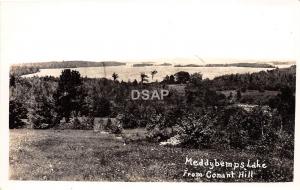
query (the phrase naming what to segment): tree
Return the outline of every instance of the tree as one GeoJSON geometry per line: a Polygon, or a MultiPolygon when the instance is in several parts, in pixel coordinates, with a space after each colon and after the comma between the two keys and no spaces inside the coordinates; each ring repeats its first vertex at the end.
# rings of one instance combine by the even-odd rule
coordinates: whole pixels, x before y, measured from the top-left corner
{"type": "Polygon", "coordinates": [[[152,81],[154,77],[154,75],[158,73],[156,70],[152,70],[154,71],[151,71],[152,81]]]}
{"type": "Polygon", "coordinates": [[[166,76],[163,80],[162,82],[168,84],[174,84],[175,83],[175,79],[174,75],[169,75],[171,76],[167,75],[166,76]]]}
{"type": "Polygon", "coordinates": [[[200,84],[202,81],[202,79],[203,75],[201,73],[197,72],[198,73],[193,73],[190,77],[191,82],[196,85],[200,84]]]}
{"type": "Polygon", "coordinates": [[[233,96],[233,93],[231,91],[228,97],[229,100],[231,100],[233,96]]]}
{"type": "Polygon", "coordinates": [[[141,75],[141,81],[142,85],[144,82],[148,82],[148,77],[149,79],[148,75],[144,74],[146,73],[141,73],[140,77],[141,75]]]}
{"type": "Polygon", "coordinates": [[[237,100],[238,102],[241,98],[242,97],[241,92],[240,90],[237,90],[237,100]]]}
{"type": "Polygon", "coordinates": [[[134,81],[132,83],[133,86],[136,86],[138,83],[136,79],[134,79],[134,81]]]}
{"type": "Polygon", "coordinates": [[[175,74],[175,76],[176,82],[180,84],[184,84],[188,81],[190,80],[190,75],[189,73],[184,71],[181,71],[175,74]]]}
{"type": "Polygon", "coordinates": [[[116,74],[115,71],[112,75],[113,80],[116,81],[117,79],[118,78],[119,78],[118,74],[116,74]]]}
{"type": "Polygon", "coordinates": [[[21,103],[15,100],[10,100],[9,103],[9,128],[12,129],[17,128],[21,128],[26,124],[21,120],[23,119],[27,118],[26,117],[27,110],[25,109],[21,103]]]}
{"type": "Polygon", "coordinates": [[[10,75],[10,87],[15,87],[16,81],[16,79],[14,75],[10,75]]]}
{"type": "Polygon", "coordinates": [[[163,81],[164,83],[168,83],[170,79],[169,75],[166,75],[166,77],[164,77],[163,81]]]}
{"type": "Polygon", "coordinates": [[[223,106],[227,103],[226,98],[226,96],[222,94],[218,94],[214,89],[210,89],[210,86],[199,80],[194,80],[187,84],[185,88],[186,99],[188,104],[191,105],[198,107],[202,107],[215,106],[223,106]]]}
{"type": "Polygon", "coordinates": [[[107,98],[102,97],[101,98],[97,98],[95,99],[94,110],[94,115],[97,117],[106,117],[110,115],[111,113],[110,104],[109,100],[105,99],[107,98]]]}
{"type": "Polygon", "coordinates": [[[169,80],[169,82],[170,84],[174,84],[175,83],[175,79],[174,75],[170,75],[169,80]]]}
{"type": "Polygon", "coordinates": [[[270,99],[268,105],[272,108],[276,108],[281,116],[284,128],[284,130],[290,133],[294,133],[295,119],[295,100],[294,89],[291,88],[287,86],[280,88],[280,92],[277,96],[270,99]]]}
{"type": "Polygon", "coordinates": [[[62,117],[65,117],[66,121],[68,122],[72,112],[76,117],[80,112],[84,101],[84,95],[82,85],[82,79],[79,72],[74,70],[71,71],[70,69],[65,69],[60,76],[58,83],[58,87],[57,91],[54,96],[55,97],[55,101],[58,114],[62,117]]]}
{"type": "Polygon", "coordinates": [[[43,94],[40,94],[35,96],[33,101],[32,104],[33,104],[31,109],[29,109],[28,114],[29,120],[32,127],[32,128],[37,129],[47,129],[53,127],[56,121],[57,117],[55,110],[54,102],[52,98],[47,96],[43,94]]]}

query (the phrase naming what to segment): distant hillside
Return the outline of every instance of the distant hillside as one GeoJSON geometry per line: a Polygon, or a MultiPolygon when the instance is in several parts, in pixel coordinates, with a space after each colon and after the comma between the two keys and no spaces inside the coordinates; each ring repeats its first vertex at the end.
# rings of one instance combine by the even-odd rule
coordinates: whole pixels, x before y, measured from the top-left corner
{"type": "Polygon", "coordinates": [[[274,68],[276,67],[270,64],[262,63],[232,63],[230,64],[206,64],[205,67],[246,67],[261,68],[274,68]]]}
{"type": "Polygon", "coordinates": [[[140,67],[149,66],[153,66],[153,64],[151,63],[140,63],[136,64],[133,64],[133,67],[140,67]]]}
{"type": "Polygon", "coordinates": [[[235,90],[239,89],[258,90],[262,91],[264,90],[279,91],[283,87],[290,87],[291,89],[295,89],[296,83],[296,65],[286,68],[279,68],[273,69],[266,71],[262,71],[254,73],[236,74],[229,74],[216,77],[214,79],[207,82],[210,87],[216,90],[235,90]]]}
{"type": "Polygon", "coordinates": [[[40,71],[40,69],[46,69],[65,68],[71,68],[86,67],[90,67],[117,66],[126,65],[126,63],[111,61],[96,62],[88,61],[65,61],[59,62],[54,61],[50,62],[43,62],[29,63],[19,64],[15,64],[10,67],[10,73],[11,75],[20,76],[28,74],[32,74],[40,71]]]}
{"type": "Polygon", "coordinates": [[[33,63],[29,63],[14,65],[11,67],[33,67],[41,69],[56,68],[70,68],[87,67],[94,67],[113,66],[117,66],[126,65],[126,63],[113,61],[94,62],[90,61],[65,61],[59,62],[53,61],[51,62],[43,62],[33,63]]]}
{"type": "Polygon", "coordinates": [[[292,65],[292,66],[285,68],[277,69],[283,72],[289,73],[290,74],[294,74],[292,75],[296,76],[296,65],[292,65]]]}
{"type": "Polygon", "coordinates": [[[182,65],[178,64],[180,65],[174,65],[174,67],[205,67],[203,65],[193,64],[182,65]]]}
{"type": "Polygon", "coordinates": [[[161,64],[157,65],[159,66],[172,66],[172,64],[170,63],[163,63],[161,64]]]}
{"type": "Polygon", "coordinates": [[[181,65],[180,64],[178,65],[173,66],[175,67],[244,67],[261,68],[275,68],[275,66],[270,64],[264,63],[230,63],[228,64],[208,64],[204,65],[194,64],[181,65]]]}
{"type": "Polygon", "coordinates": [[[296,61],[273,61],[273,63],[272,61],[273,65],[295,65],[296,63],[296,61]]]}

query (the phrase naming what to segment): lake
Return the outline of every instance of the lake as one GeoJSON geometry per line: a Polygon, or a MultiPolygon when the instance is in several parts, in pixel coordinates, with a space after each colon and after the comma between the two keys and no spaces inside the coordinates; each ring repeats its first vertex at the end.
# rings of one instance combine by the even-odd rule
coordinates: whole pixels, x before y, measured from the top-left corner
{"type": "MultiPolygon", "coordinates": [[[[184,67],[162,66],[156,66],[134,67],[126,65],[124,66],[98,67],[88,67],[72,68],[72,70],[76,70],[80,72],[81,76],[85,77],[86,76],[90,78],[103,78],[103,77],[112,79],[112,75],[114,72],[118,74],[119,77],[118,80],[128,81],[128,80],[132,81],[136,78],[140,82],[140,73],[143,72],[149,76],[149,81],[152,82],[151,75],[151,71],[156,70],[157,74],[154,76],[153,81],[161,81],[167,75],[171,75],[176,73],[180,71],[185,71],[190,73],[190,74],[194,73],[199,72],[203,75],[203,78],[207,78],[212,79],[215,77],[227,74],[246,73],[250,73],[269,70],[271,70],[274,68],[261,68],[239,67],[184,67]]],[[[64,68],[57,69],[40,69],[40,72],[32,74],[24,75],[24,77],[28,77],[37,76],[41,77],[44,76],[50,76],[59,77],[61,73],[64,68]]]]}

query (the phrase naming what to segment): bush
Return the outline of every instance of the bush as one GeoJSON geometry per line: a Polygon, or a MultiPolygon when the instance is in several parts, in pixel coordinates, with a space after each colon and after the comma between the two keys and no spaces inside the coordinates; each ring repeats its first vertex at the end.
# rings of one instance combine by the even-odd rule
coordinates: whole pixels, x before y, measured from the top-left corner
{"type": "Polygon", "coordinates": [[[214,128],[214,124],[215,119],[209,114],[199,115],[192,114],[188,114],[181,119],[179,124],[177,125],[176,126],[176,130],[179,136],[180,142],[181,140],[182,145],[197,148],[202,147],[206,148],[211,146],[213,144],[215,131],[214,128]]]}
{"type": "Polygon", "coordinates": [[[139,125],[139,121],[138,119],[134,114],[125,112],[122,116],[121,121],[122,124],[124,129],[128,129],[137,128],[139,125]]]}
{"type": "Polygon", "coordinates": [[[12,129],[16,128],[20,128],[24,127],[25,123],[21,120],[24,119],[28,116],[26,116],[27,111],[21,103],[15,100],[10,100],[9,103],[9,128],[12,129]]]}
{"type": "Polygon", "coordinates": [[[294,157],[294,136],[289,134],[285,132],[280,132],[282,133],[277,133],[278,135],[278,140],[275,144],[275,150],[276,154],[277,154],[281,157],[285,157],[291,159],[295,158],[294,157]]]}
{"type": "Polygon", "coordinates": [[[101,97],[96,97],[95,100],[94,107],[93,111],[94,109],[94,116],[97,117],[106,117],[110,115],[111,113],[111,106],[109,100],[105,98],[101,97]]]}
{"type": "Polygon", "coordinates": [[[184,71],[179,71],[181,72],[177,72],[175,75],[175,79],[176,83],[183,84],[187,83],[190,79],[190,75],[189,73],[184,71]]]}
{"type": "Polygon", "coordinates": [[[186,147],[197,148],[215,148],[230,149],[228,148],[246,149],[254,152],[260,155],[275,154],[284,157],[291,158],[293,157],[294,143],[293,135],[286,132],[280,126],[281,118],[277,111],[271,109],[267,106],[257,106],[257,107],[246,109],[238,107],[225,108],[220,110],[208,109],[193,113],[185,112],[181,113],[181,116],[175,116],[174,111],[173,113],[153,114],[149,121],[146,128],[148,131],[147,135],[148,139],[158,142],[167,140],[176,135],[178,135],[181,145],[186,147]]]}
{"type": "Polygon", "coordinates": [[[94,123],[94,118],[92,117],[71,117],[69,121],[70,122],[64,122],[66,121],[60,122],[60,124],[58,126],[59,129],[70,129],[85,130],[89,130],[93,129],[94,123]]]}
{"type": "MultiPolygon", "coordinates": [[[[165,116],[167,115],[160,114],[156,115],[155,113],[150,119],[146,126],[147,132],[148,130],[147,137],[148,139],[154,141],[158,142],[169,139],[171,137],[174,135],[174,126],[168,124],[170,123],[167,122],[171,121],[165,116]]],[[[173,120],[174,122],[174,118],[172,118],[173,120]]],[[[169,119],[171,119],[170,117],[169,119]]]]}
{"type": "Polygon", "coordinates": [[[110,118],[108,119],[107,124],[105,127],[105,130],[109,131],[110,133],[117,134],[121,134],[123,130],[122,124],[121,123],[119,119],[120,118],[122,117],[120,116],[116,117],[118,118],[112,118],[112,119],[110,118]]]}
{"type": "Polygon", "coordinates": [[[158,142],[169,139],[170,138],[177,134],[175,130],[176,125],[178,124],[185,112],[184,113],[184,109],[179,106],[169,110],[167,110],[159,114],[152,114],[146,125],[146,128],[148,132],[147,134],[147,138],[158,142]]]}
{"type": "Polygon", "coordinates": [[[53,127],[57,118],[57,114],[54,107],[53,103],[53,99],[51,97],[47,97],[44,95],[40,96],[37,96],[32,103],[31,107],[28,112],[28,117],[32,128],[37,129],[48,129],[53,127]]]}

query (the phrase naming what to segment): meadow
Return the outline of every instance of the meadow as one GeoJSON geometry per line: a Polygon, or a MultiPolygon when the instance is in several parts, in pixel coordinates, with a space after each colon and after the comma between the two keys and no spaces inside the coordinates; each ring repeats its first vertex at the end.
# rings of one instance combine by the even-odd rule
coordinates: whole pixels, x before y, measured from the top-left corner
{"type": "MultiPolygon", "coordinates": [[[[268,156],[268,154],[258,155],[247,151],[234,149],[221,151],[216,149],[190,149],[179,147],[169,147],[161,146],[157,143],[152,143],[142,140],[127,142],[124,139],[113,134],[107,134],[97,133],[91,130],[56,130],[10,129],[10,179],[15,180],[38,180],[93,181],[192,181],[205,181],[207,182],[220,181],[224,182],[237,181],[245,182],[250,181],[292,181],[293,167],[293,161],[288,159],[268,156]],[[200,159],[214,159],[238,162],[258,159],[264,161],[269,166],[265,169],[256,171],[253,178],[231,178],[227,179],[209,178],[199,178],[183,176],[185,169],[200,172],[204,171],[204,168],[196,168],[185,165],[186,157],[190,157],[200,159]]],[[[131,136],[132,135],[143,137],[144,130],[140,129],[125,130],[123,135],[131,136]]],[[[224,169],[218,168],[213,171],[220,173],[225,172],[224,169]]]]}

